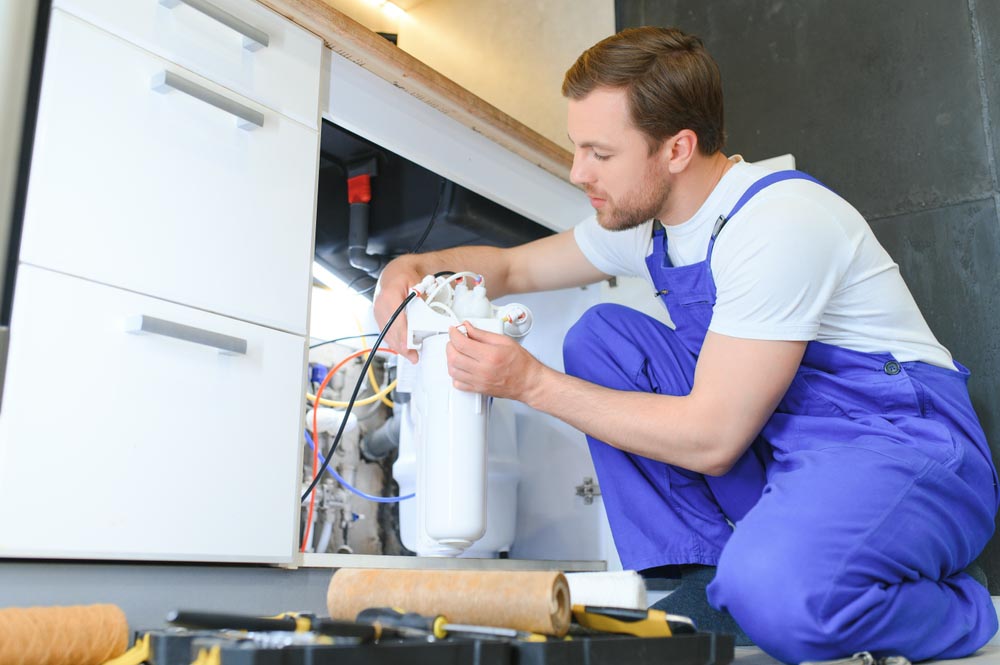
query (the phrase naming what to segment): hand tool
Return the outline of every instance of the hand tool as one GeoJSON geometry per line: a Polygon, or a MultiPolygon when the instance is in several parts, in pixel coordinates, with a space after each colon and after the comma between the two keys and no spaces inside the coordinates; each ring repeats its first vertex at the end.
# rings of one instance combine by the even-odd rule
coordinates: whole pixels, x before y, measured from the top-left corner
{"type": "Polygon", "coordinates": [[[548,638],[544,635],[508,628],[449,623],[444,615],[427,616],[413,612],[406,612],[397,608],[381,607],[362,610],[357,616],[356,622],[390,628],[416,630],[442,640],[450,634],[468,636],[519,640],[533,642],[545,642],[548,638]]]}
{"type": "Polygon", "coordinates": [[[410,636],[415,633],[386,627],[377,627],[369,624],[318,618],[309,614],[288,613],[272,617],[263,617],[223,613],[178,610],[168,613],[167,621],[172,624],[190,628],[209,629],[227,629],[249,631],[273,631],[312,632],[328,636],[353,640],[359,643],[377,641],[382,638],[410,636]]]}
{"type": "Polygon", "coordinates": [[[669,637],[674,635],[694,633],[697,629],[690,618],[652,609],[645,610],[625,608],[603,607],[584,605],[572,605],[572,612],[575,622],[587,628],[605,632],[627,634],[639,637],[669,637]]]}

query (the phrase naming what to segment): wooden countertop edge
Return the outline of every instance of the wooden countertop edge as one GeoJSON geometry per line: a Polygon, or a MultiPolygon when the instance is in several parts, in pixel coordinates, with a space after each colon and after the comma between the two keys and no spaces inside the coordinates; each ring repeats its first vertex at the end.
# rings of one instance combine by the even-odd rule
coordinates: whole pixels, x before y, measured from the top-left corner
{"type": "Polygon", "coordinates": [[[478,97],[321,0],[257,0],[262,4],[323,39],[327,47],[473,130],[561,179],[568,180],[572,161],[571,153],[478,97]]]}

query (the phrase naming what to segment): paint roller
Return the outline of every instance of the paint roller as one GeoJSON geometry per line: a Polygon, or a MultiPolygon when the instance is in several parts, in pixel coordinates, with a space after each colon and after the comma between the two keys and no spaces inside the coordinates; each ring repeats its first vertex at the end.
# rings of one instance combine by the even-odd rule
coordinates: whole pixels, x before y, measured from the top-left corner
{"type": "Polygon", "coordinates": [[[355,620],[362,609],[392,607],[403,611],[432,616],[440,615],[457,624],[504,627],[526,632],[562,636],[568,631],[571,617],[570,594],[565,576],[559,571],[461,571],[341,569],[332,576],[327,595],[327,608],[332,619],[355,620]]]}
{"type": "Polygon", "coordinates": [[[12,608],[0,609],[0,665],[98,665],[123,654],[128,646],[128,624],[124,613],[118,606],[107,604],[81,606],[12,608]]]}

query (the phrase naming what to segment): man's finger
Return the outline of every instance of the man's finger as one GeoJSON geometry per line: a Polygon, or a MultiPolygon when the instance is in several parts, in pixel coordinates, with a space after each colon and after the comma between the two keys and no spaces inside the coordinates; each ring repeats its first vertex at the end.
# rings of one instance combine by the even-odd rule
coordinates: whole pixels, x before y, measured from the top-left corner
{"type": "Polygon", "coordinates": [[[473,351],[477,343],[461,332],[458,326],[454,326],[449,329],[449,339],[452,346],[457,352],[463,355],[469,356],[473,356],[473,351]]]}
{"type": "Polygon", "coordinates": [[[505,339],[505,336],[476,328],[466,320],[463,324],[467,330],[468,338],[475,341],[490,344],[496,344],[505,339]]]}

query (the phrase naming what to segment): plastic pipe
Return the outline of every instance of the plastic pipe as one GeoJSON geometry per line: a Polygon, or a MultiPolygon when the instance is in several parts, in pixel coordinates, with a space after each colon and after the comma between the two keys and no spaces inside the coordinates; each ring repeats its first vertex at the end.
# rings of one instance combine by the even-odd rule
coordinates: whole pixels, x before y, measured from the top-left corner
{"type": "MultiPolygon", "coordinates": [[[[331,466],[327,466],[326,471],[331,475],[346,489],[366,500],[373,501],[379,503],[394,503],[413,498],[416,495],[412,493],[408,495],[399,497],[379,497],[368,494],[352,486],[337,472],[331,466]]],[[[309,444],[311,449],[315,448],[315,444],[312,439],[308,431],[305,431],[305,440],[309,444]]],[[[320,452],[318,458],[321,465],[326,463],[325,457],[320,452]]]]}
{"type": "Polygon", "coordinates": [[[328,549],[332,533],[333,522],[329,520],[326,520],[320,534],[320,538],[315,551],[319,553],[325,553],[328,549]]]}

